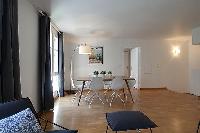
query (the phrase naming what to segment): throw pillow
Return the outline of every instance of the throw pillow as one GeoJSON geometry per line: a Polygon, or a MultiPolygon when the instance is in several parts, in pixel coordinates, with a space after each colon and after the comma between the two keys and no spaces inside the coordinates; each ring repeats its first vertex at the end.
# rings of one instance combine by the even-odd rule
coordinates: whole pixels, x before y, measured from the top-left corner
{"type": "Polygon", "coordinates": [[[56,130],[52,131],[48,131],[44,133],[78,133],[78,130],[56,130]]]}
{"type": "Polygon", "coordinates": [[[18,113],[8,117],[1,120],[0,121],[0,133],[39,133],[43,132],[41,127],[38,122],[31,110],[31,109],[28,108],[18,113]]]}

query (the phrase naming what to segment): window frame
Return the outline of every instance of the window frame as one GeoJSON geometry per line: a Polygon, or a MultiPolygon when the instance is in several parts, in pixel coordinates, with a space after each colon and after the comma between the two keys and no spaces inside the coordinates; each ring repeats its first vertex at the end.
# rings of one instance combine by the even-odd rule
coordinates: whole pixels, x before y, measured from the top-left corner
{"type": "Polygon", "coordinates": [[[58,42],[59,44],[58,40],[59,42],[58,34],[57,30],[51,25],[50,26],[50,46],[51,60],[51,72],[52,76],[55,76],[59,74],[59,46],[58,42]],[[55,51],[57,51],[57,69],[55,72],[55,56],[54,58],[55,54],[55,51]],[[55,38],[57,38],[57,44],[55,44],[55,38]],[[57,45],[57,49],[55,49],[55,45],[57,45]]]}

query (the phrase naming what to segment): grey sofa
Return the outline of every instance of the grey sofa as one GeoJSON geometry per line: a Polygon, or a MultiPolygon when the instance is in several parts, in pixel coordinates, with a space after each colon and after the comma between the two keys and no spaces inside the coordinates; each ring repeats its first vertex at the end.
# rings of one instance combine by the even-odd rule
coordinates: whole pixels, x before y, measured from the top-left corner
{"type": "Polygon", "coordinates": [[[43,121],[45,126],[44,125],[43,131],[47,132],[48,133],[76,133],[79,131],[77,130],[69,130],[69,129],[57,124],[50,121],[42,118],[38,116],[29,98],[22,98],[22,99],[9,102],[8,102],[1,104],[0,105],[0,120],[6,118],[15,114],[28,108],[30,108],[32,112],[35,116],[38,121],[39,121],[40,127],[41,125],[40,121],[42,120],[43,121]],[[61,128],[62,130],[49,131],[45,131],[46,129],[47,124],[52,124],[61,128]]]}

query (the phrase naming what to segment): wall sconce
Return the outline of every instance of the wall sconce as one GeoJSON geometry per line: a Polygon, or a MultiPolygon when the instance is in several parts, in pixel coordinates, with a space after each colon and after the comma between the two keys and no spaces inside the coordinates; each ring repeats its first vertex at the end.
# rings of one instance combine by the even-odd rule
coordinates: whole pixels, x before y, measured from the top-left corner
{"type": "Polygon", "coordinates": [[[178,47],[174,47],[173,50],[173,55],[176,57],[180,55],[180,48],[178,47]]]}

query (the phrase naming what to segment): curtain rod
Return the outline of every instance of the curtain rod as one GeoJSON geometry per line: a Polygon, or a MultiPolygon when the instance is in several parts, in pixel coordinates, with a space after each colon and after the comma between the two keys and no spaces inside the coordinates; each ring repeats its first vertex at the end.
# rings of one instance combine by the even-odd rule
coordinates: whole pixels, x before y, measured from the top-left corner
{"type": "MultiPolygon", "coordinates": [[[[36,4],[34,4],[30,1],[29,1],[38,13],[39,13],[43,16],[47,15],[48,17],[49,15],[45,12],[44,12],[39,8],[34,5],[36,4]]],[[[59,29],[54,23],[51,19],[49,16],[50,20],[51,26],[59,33],[61,34],[61,31],[59,29]]]]}
{"type": "MultiPolygon", "coordinates": [[[[61,31],[59,29],[51,19],[49,16],[50,20],[50,24],[57,32],[61,34],[61,31]]],[[[44,11],[38,10],[39,13],[44,16],[47,14],[43,12],[44,11]]]]}
{"type": "MultiPolygon", "coordinates": [[[[50,23],[53,28],[59,33],[61,34],[61,31],[59,29],[51,19],[50,17],[50,23]]],[[[43,11],[38,9],[37,11],[42,15],[44,16],[47,15],[47,14],[43,12],[43,11]]]]}
{"type": "Polygon", "coordinates": [[[55,23],[51,21],[50,23],[53,28],[59,33],[61,34],[61,32],[58,27],[54,24],[55,23]]]}
{"type": "Polygon", "coordinates": [[[35,9],[43,16],[47,15],[45,14],[44,14],[42,10],[38,9],[39,10],[35,9]]]}

